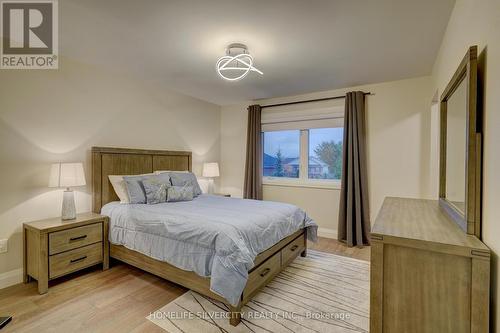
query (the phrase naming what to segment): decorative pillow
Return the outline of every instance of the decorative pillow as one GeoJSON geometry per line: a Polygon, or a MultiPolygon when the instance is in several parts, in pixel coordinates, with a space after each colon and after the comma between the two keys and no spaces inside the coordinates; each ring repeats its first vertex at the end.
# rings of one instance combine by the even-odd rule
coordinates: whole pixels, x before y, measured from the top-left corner
{"type": "Polygon", "coordinates": [[[193,200],[193,188],[194,187],[185,185],[186,186],[172,186],[168,188],[167,193],[167,202],[189,201],[193,200]]]}
{"type": "MultiPolygon", "coordinates": [[[[130,203],[130,199],[128,193],[126,184],[123,178],[124,177],[126,177],[126,175],[108,175],[108,177],[113,188],[120,200],[120,203],[124,204],[128,204],[130,203]]],[[[143,174],[139,176],[153,175],[152,173],[150,174],[143,174]]]]}
{"type": "Polygon", "coordinates": [[[169,184],[170,182],[170,178],[168,174],[163,174],[159,175],[148,175],[144,176],[140,175],[136,176],[125,176],[123,177],[127,187],[127,191],[130,199],[130,203],[135,204],[145,204],[147,201],[146,197],[146,193],[142,182],[148,179],[154,179],[155,177],[159,177],[159,180],[163,181],[164,183],[169,184]]]}
{"type": "Polygon", "coordinates": [[[146,204],[156,204],[166,202],[167,198],[167,189],[171,186],[170,181],[166,182],[160,177],[153,177],[142,181],[143,186],[145,191],[146,199],[146,204]]]}
{"type": "Polygon", "coordinates": [[[171,180],[172,185],[175,186],[191,186],[193,190],[193,197],[196,197],[203,193],[198,183],[195,175],[191,172],[172,172],[170,173],[169,173],[171,180]]]}

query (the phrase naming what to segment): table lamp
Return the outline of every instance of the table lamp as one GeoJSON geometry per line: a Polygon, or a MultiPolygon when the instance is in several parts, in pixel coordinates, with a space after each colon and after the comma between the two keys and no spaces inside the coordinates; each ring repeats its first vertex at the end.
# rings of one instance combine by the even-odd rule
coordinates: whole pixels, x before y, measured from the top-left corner
{"type": "Polygon", "coordinates": [[[213,191],[214,177],[219,177],[219,167],[217,162],[213,162],[209,163],[204,163],[203,168],[202,176],[207,178],[209,179],[208,192],[209,194],[213,194],[213,191]]]}
{"type": "Polygon", "coordinates": [[[83,164],[79,162],[77,163],[56,163],[52,165],[49,183],[49,187],[56,188],[60,188],[65,187],[66,189],[63,194],[62,215],[62,220],[70,220],[76,218],[76,212],[74,196],[74,192],[70,187],[82,186],[86,185],[83,164]]]}

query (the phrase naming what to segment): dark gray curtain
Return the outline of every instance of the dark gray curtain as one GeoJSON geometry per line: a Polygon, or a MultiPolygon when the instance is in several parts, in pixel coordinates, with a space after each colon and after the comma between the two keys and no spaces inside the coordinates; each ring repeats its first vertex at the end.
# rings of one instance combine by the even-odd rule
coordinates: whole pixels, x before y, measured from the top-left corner
{"type": "Polygon", "coordinates": [[[244,189],[244,198],[251,199],[262,200],[262,158],[261,135],[261,109],[260,105],[250,105],[248,109],[247,140],[245,172],[244,189]]]}
{"type": "Polygon", "coordinates": [[[370,223],[367,172],[365,117],[365,98],[364,93],[360,91],[346,93],[345,103],[343,157],[342,180],[342,186],[340,200],[338,235],[338,239],[344,242],[349,246],[361,246],[370,244],[370,223]]]}

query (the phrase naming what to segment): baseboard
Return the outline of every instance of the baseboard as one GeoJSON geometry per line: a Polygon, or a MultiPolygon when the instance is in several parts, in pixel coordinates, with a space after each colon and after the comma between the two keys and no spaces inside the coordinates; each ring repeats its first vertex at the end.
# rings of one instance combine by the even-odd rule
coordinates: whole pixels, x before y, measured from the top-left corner
{"type": "Polygon", "coordinates": [[[318,230],[318,236],[321,237],[335,239],[337,239],[337,230],[326,228],[319,227],[318,230]]]}
{"type": "Polygon", "coordinates": [[[17,284],[21,283],[23,280],[23,270],[24,269],[21,268],[3,273],[0,274],[0,289],[1,289],[17,284]]]}

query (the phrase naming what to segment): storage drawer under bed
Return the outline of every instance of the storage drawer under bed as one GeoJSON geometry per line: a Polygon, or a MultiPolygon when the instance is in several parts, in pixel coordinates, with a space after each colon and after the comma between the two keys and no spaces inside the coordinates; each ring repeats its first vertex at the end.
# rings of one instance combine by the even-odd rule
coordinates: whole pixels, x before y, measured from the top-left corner
{"type": "Polygon", "coordinates": [[[252,294],[262,286],[267,284],[276,274],[280,272],[281,268],[281,254],[278,252],[264,262],[258,267],[251,272],[249,274],[248,280],[245,289],[243,293],[243,299],[247,299],[247,298],[252,296],[252,294]]]}
{"type": "Polygon", "coordinates": [[[281,251],[281,265],[282,267],[286,266],[298,256],[301,252],[305,250],[305,240],[303,235],[301,235],[284,247],[281,251]]]}

